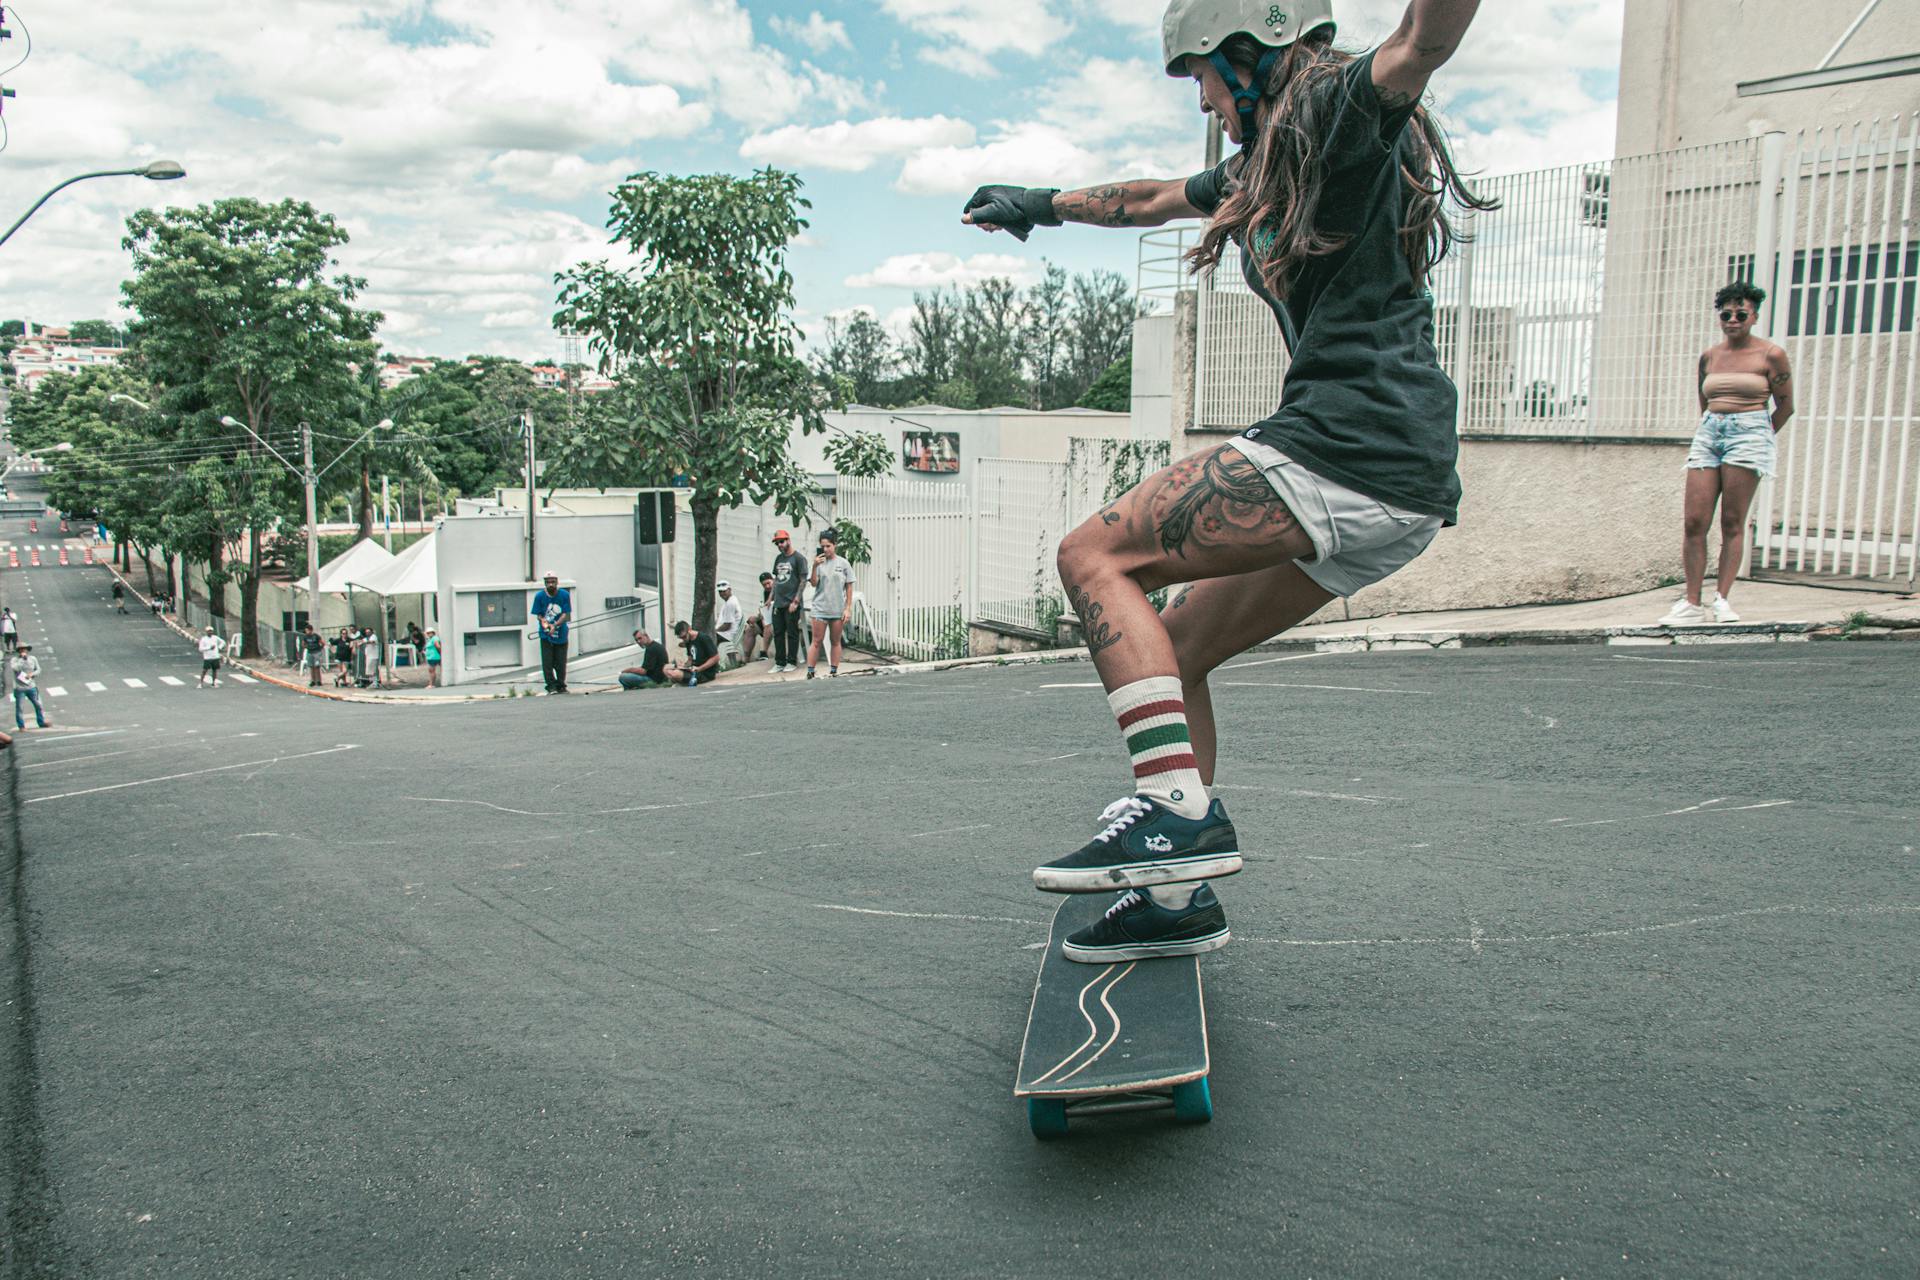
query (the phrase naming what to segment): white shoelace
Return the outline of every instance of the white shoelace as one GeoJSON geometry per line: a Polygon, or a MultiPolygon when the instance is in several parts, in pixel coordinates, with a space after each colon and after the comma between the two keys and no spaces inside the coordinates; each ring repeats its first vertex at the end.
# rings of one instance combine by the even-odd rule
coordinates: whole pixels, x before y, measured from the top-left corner
{"type": "Polygon", "coordinates": [[[1109,842],[1129,827],[1142,816],[1150,811],[1149,806],[1137,796],[1129,796],[1110,804],[1102,813],[1099,820],[1108,824],[1096,839],[1102,842],[1109,842]]]}
{"type": "Polygon", "coordinates": [[[1119,897],[1105,912],[1104,918],[1111,919],[1145,900],[1138,891],[1128,890],[1119,897]]]}

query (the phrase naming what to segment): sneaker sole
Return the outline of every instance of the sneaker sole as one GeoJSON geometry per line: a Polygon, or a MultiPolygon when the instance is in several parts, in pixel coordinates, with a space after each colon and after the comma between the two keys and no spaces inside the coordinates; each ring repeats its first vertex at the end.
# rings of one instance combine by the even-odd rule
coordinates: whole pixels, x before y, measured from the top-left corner
{"type": "Polygon", "coordinates": [[[1065,958],[1079,963],[1098,964],[1198,955],[1222,948],[1231,940],[1230,930],[1223,929],[1219,933],[1196,939],[1188,939],[1158,944],[1145,943],[1106,948],[1081,948],[1068,941],[1062,941],[1062,952],[1065,958]]]}
{"type": "Polygon", "coordinates": [[[1243,860],[1237,851],[1214,853],[1202,858],[1172,862],[1145,862],[1101,869],[1070,869],[1041,866],[1033,872],[1034,884],[1042,891],[1061,893],[1093,893],[1219,878],[1235,874],[1243,869],[1243,860]]]}

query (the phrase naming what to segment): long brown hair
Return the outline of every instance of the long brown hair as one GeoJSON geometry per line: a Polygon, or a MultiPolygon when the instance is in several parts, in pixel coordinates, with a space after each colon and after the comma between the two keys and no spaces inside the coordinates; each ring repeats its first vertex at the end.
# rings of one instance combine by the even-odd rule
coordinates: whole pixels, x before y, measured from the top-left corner
{"type": "MultiPolygon", "coordinates": [[[[1275,297],[1284,298],[1305,260],[1338,252],[1349,237],[1324,233],[1317,224],[1326,175],[1322,144],[1343,102],[1335,83],[1356,56],[1334,48],[1327,33],[1313,33],[1294,42],[1276,67],[1256,109],[1254,146],[1188,260],[1195,269],[1216,267],[1228,242],[1236,239],[1255,256],[1263,283],[1275,297]]],[[[1418,286],[1455,244],[1471,238],[1454,227],[1444,207],[1448,198],[1464,208],[1482,212],[1499,207],[1498,200],[1479,198],[1469,189],[1453,161],[1445,137],[1424,106],[1418,106],[1408,125],[1416,143],[1400,174],[1408,193],[1399,239],[1418,286]]],[[[1220,53],[1249,83],[1265,47],[1242,33],[1223,41],[1220,53]]]]}

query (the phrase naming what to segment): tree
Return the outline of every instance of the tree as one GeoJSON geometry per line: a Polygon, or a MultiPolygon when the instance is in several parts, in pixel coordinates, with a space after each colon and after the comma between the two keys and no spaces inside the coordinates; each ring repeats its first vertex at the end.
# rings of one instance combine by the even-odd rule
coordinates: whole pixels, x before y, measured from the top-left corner
{"type": "Polygon", "coordinates": [[[963,295],[960,311],[960,326],[956,344],[955,376],[973,386],[977,407],[1025,403],[1028,394],[1021,370],[1021,338],[1027,312],[1011,279],[997,277],[984,280],[963,295]]]}
{"type": "Polygon", "coordinates": [[[1069,366],[1072,315],[1067,271],[1048,262],[1042,281],[1028,290],[1024,326],[1021,336],[1022,358],[1031,380],[1031,407],[1042,409],[1058,408],[1065,403],[1063,389],[1069,366]]]}
{"type": "Polygon", "coordinates": [[[926,294],[914,293],[914,314],[909,322],[909,338],[903,351],[903,363],[910,374],[924,387],[935,387],[954,378],[961,310],[959,300],[941,288],[926,294]]]}
{"type": "Polygon", "coordinates": [[[1124,276],[1105,270],[1077,275],[1072,280],[1073,318],[1070,358],[1069,392],[1073,401],[1121,356],[1129,353],[1135,313],[1132,291],[1124,276]]]}
{"type": "Polygon", "coordinates": [[[1076,402],[1077,406],[1114,412],[1129,412],[1131,407],[1131,354],[1117,360],[1105,370],[1076,402]]]}
{"type": "Polygon", "coordinates": [[[130,217],[123,245],[132,255],[134,275],[121,289],[136,317],[129,330],[143,360],[190,439],[216,434],[197,424],[230,413],[250,428],[229,474],[197,476],[208,499],[226,503],[212,512],[221,531],[244,529],[248,540],[240,636],[242,656],[255,654],[264,537],[275,523],[302,519],[299,480],[266,452],[262,438],[291,458],[297,448],[297,424],[304,418],[319,425],[353,420],[364,396],[352,366],[372,364],[377,351],[371,339],[381,317],[352,305],[366,281],[338,271],[334,251],[349,238],[333,219],[305,203],[288,199],[273,205],[235,197],[190,209],[142,210],[130,217]]]}
{"type": "Polygon", "coordinates": [[[118,347],[124,345],[122,329],[106,320],[81,320],[68,325],[70,338],[76,343],[85,345],[118,347]]]}
{"type": "Polygon", "coordinates": [[[849,383],[852,400],[871,405],[899,362],[892,337],[870,312],[856,310],[843,321],[831,316],[826,320],[826,345],[815,357],[815,370],[825,378],[844,378],[849,383]]]}
{"type": "Polygon", "coordinates": [[[640,261],[640,270],[616,269],[603,260],[562,271],[555,327],[585,333],[603,371],[617,371],[621,397],[605,415],[582,415],[553,458],[556,464],[601,485],[633,483],[636,476],[683,475],[689,480],[695,542],[695,627],[708,630],[712,615],[720,510],[771,498],[783,514],[804,518],[812,483],[787,454],[791,430],[822,431],[829,396],[795,354],[792,279],[784,263],[789,242],[806,226],[798,177],[768,167],[749,176],[636,174],[614,190],[608,222],[615,239],[640,261]]]}

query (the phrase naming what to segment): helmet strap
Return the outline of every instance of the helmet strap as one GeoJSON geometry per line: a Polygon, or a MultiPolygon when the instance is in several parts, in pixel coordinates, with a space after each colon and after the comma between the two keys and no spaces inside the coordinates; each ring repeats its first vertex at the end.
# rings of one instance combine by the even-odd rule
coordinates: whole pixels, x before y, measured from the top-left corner
{"type": "Polygon", "coordinates": [[[1242,127],[1242,148],[1251,150],[1254,144],[1255,130],[1254,111],[1262,96],[1272,70],[1281,55],[1281,49],[1268,48],[1263,53],[1254,71],[1251,85],[1242,85],[1236,72],[1222,53],[1217,49],[1208,54],[1208,58],[1232,94],[1242,127]]]}

